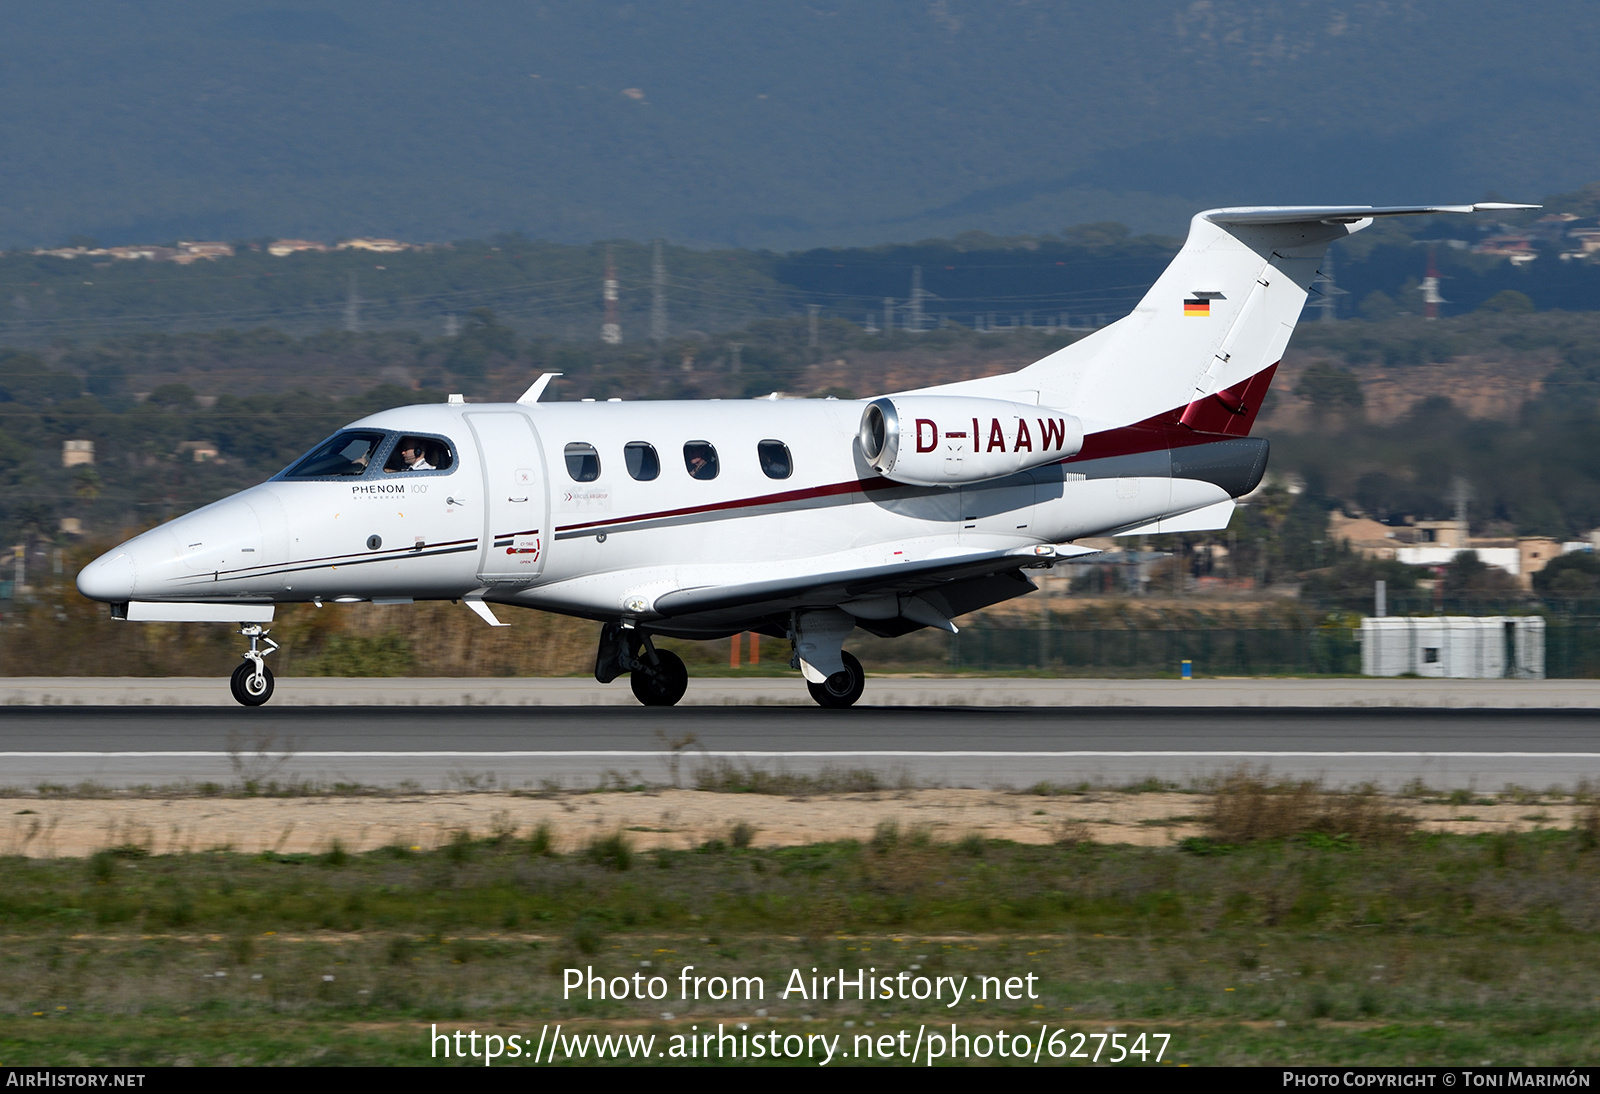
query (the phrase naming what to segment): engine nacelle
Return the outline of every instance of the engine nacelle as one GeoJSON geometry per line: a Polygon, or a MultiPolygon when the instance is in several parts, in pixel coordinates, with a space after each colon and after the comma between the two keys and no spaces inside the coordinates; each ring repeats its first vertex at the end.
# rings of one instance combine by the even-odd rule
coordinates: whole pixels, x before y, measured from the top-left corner
{"type": "Polygon", "coordinates": [[[1078,453],[1083,443],[1083,425],[1077,417],[1044,407],[992,399],[916,395],[883,397],[870,402],[864,411],[858,440],[869,463],[879,474],[899,482],[927,486],[950,485],[994,479],[1055,462],[1078,453]]]}

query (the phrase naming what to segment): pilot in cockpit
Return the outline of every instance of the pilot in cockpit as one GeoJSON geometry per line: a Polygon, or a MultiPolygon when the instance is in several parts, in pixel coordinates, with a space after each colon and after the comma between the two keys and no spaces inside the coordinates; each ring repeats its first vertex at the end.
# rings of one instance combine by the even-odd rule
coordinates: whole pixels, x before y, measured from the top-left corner
{"type": "Polygon", "coordinates": [[[436,470],[435,465],[428,460],[424,443],[415,437],[405,437],[399,443],[396,450],[399,466],[395,466],[395,461],[391,460],[385,471],[411,471],[436,470]]]}

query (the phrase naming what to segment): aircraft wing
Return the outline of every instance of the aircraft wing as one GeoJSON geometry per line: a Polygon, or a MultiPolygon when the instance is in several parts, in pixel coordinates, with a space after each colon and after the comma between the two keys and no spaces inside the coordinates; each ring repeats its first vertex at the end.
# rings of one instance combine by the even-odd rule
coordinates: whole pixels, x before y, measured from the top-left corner
{"type": "Polygon", "coordinates": [[[1081,554],[1095,553],[1092,549],[1059,544],[1041,555],[1034,547],[975,552],[932,559],[828,571],[734,584],[691,587],[668,592],[655,600],[654,612],[672,618],[721,612],[736,609],[748,614],[790,610],[795,608],[831,606],[858,599],[923,592],[1043,564],[1081,554]]]}

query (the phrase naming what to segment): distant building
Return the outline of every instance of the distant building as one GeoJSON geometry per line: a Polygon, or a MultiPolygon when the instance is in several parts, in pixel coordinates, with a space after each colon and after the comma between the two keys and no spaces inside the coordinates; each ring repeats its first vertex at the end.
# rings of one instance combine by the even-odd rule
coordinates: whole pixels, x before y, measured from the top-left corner
{"type": "Polygon", "coordinates": [[[130,261],[144,260],[151,261],[170,261],[176,259],[180,252],[174,248],[143,245],[108,248],[105,253],[115,260],[130,261]]]}
{"type": "Polygon", "coordinates": [[[342,241],[338,243],[336,249],[341,250],[352,249],[378,253],[397,253],[412,249],[412,245],[391,239],[375,238],[355,238],[342,241]]]}
{"type": "Polygon", "coordinates": [[[1600,252],[1600,228],[1572,229],[1567,236],[1572,248],[1562,252],[1561,259],[1566,260],[1586,258],[1600,252]]]}
{"type": "Polygon", "coordinates": [[[1471,249],[1475,253],[1484,254],[1508,258],[1513,265],[1521,265],[1532,261],[1538,257],[1532,238],[1526,235],[1506,235],[1489,236],[1471,249]]]}
{"type": "Polygon", "coordinates": [[[220,458],[218,446],[212,441],[186,441],[179,444],[178,449],[179,453],[190,453],[194,463],[216,462],[220,458]]]}
{"type": "Polygon", "coordinates": [[[188,264],[200,260],[214,260],[221,257],[231,257],[236,253],[231,244],[219,242],[179,241],[177,251],[171,260],[180,264],[188,264]]]}
{"type": "Polygon", "coordinates": [[[63,517],[59,519],[58,526],[60,532],[67,535],[83,535],[83,530],[81,518],[75,517],[63,517]]]}
{"type": "Polygon", "coordinates": [[[1552,559],[1559,557],[1565,552],[1562,542],[1543,537],[1521,537],[1518,542],[1520,554],[1520,568],[1519,577],[1524,587],[1532,589],[1532,575],[1544,569],[1552,559]]]}
{"type": "Polygon", "coordinates": [[[1346,543],[1350,550],[1363,557],[1393,561],[1402,542],[1396,533],[1402,531],[1368,518],[1353,518],[1337,511],[1329,515],[1329,534],[1334,543],[1346,543]]]}
{"type": "Polygon", "coordinates": [[[1471,546],[1468,527],[1465,521],[1448,520],[1446,521],[1417,521],[1413,526],[1416,530],[1416,538],[1411,542],[1459,550],[1467,549],[1471,546]]]}
{"type": "Polygon", "coordinates": [[[1485,565],[1503,570],[1514,577],[1521,577],[1521,553],[1518,547],[1480,547],[1476,546],[1446,547],[1419,545],[1398,548],[1395,556],[1398,561],[1410,565],[1437,567],[1451,564],[1459,553],[1471,549],[1485,565]]]}
{"type": "Polygon", "coordinates": [[[62,467],[67,468],[78,466],[93,466],[95,462],[95,443],[91,440],[71,439],[63,441],[62,460],[62,467]]]}
{"type": "MultiPolygon", "coordinates": [[[[1367,558],[1398,561],[1409,565],[1442,566],[1450,564],[1459,552],[1473,550],[1482,562],[1518,578],[1523,588],[1531,588],[1532,575],[1544,569],[1552,559],[1576,549],[1590,549],[1590,542],[1567,544],[1545,537],[1470,537],[1466,523],[1458,521],[1419,521],[1395,528],[1367,518],[1353,518],[1336,511],[1329,516],[1329,536],[1336,542],[1342,542],[1353,552],[1367,558]]],[[[1600,537],[1599,528],[1593,535],[1600,537]]]]}
{"type": "Polygon", "coordinates": [[[329,250],[329,245],[320,241],[292,239],[281,239],[275,241],[267,246],[267,250],[270,255],[281,257],[300,252],[325,252],[329,250]]]}

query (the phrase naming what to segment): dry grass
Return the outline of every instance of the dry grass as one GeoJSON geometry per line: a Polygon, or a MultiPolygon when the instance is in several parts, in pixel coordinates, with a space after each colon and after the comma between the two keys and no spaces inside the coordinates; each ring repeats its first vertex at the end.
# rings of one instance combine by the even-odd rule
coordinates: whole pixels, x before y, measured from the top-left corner
{"type": "Polygon", "coordinates": [[[1574,827],[1581,847],[1586,850],[1591,850],[1600,845],[1600,800],[1591,799],[1577,815],[1574,827]]]}
{"type": "Polygon", "coordinates": [[[826,768],[814,775],[767,771],[750,765],[739,765],[725,759],[702,763],[693,772],[694,789],[707,792],[764,794],[791,797],[805,797],[824,794],[865,793],[893,788],[909,788],[908,780],[891,781],[870,770],[826,768]]]}
{"type": "Polygon", "coordinates": [[[1313,781],[1268,782],[1263,775],[1242,770],[1222,778],[1213,791],[1211,808],[1204,818],[1209,835],[1221,843],[1238,844],[1315,835],[1362,844],[1382,844],[1402,838],[1416,829],[1416,819],[1396,809],[1394,802],[1371,787],[1350,791],[1332,791],[1313,781]]]}

